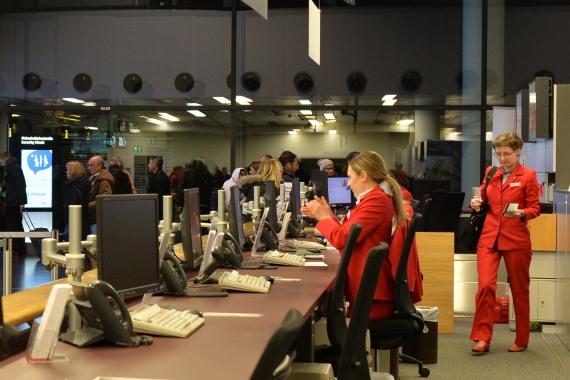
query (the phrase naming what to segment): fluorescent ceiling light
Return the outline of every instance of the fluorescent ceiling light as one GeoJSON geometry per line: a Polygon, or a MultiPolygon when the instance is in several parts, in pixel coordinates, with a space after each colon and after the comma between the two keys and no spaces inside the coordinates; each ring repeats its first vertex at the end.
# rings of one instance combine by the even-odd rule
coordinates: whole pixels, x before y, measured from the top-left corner
{"type": "Polygon", "coordinates": [[[303,99],[299,100],[299,103],[302,105],[310,105],[313,103],[310,100],[306,99],[303,99]]]}
{"type": "Polygon", "coordinates": [[[407,126],[411,125],[414,121],[413,119],[404,119],[397,122],[398,125],[407,126]]]}
{"type": "Polygon", "coordinates": [[[392,106],[398,101],[395,99],[391,99],[393,100],[388,100],[384,101],[382,105],[385,106],[392,106]]]}
{"type": "Polygon", "coordinates": [[[449,133],[449,136],[457,136],[461,135],[461,132],[453,132],[449,133]]]}
{"type": "Polygon", "coordinates": [[[81,104],[85,103],[84,101],[79,99],[73,98],[62,98],[62,100],[72,103],[81,104]]]}
{"type": "Polygon", "coordinates": [[[236,96],[236,103],[240,104],[241,105],[250,105],[251,102],[252,104],[252,99],[250,99],[244,96],[236,96]]]}
{"type": "Polygon", "coordinates": [[[224,97],[213,97],[213,99],[214,99],[220,103],[225,104],[231,104],[231,101],[228,99],[224,97]]]}
{"type": "Polygon", "coordinates": [[[173,121],[178,121],[181,120],[177,117],[171,115],[167,113],[161,112],[158,113],[160,117],[166,120],[173,121]]]}
{"type": "Polygon", "coordinates": [[[333,129],[330,129],[328,133],[332,135],[336,135],[337,134],[337,130],[333,129]]]}
{"type": "Polygon", "coordinates": [[[299,132],[302,130],[300,129],[293,129],[293,131],[299,132]]]}
{"type": "Polygon", "coordinates": [[[312,115],[312,111],[310,110],[300,110],[300,113],[303,115],[312,115]]]}
{"type": "Polygon", "coordinates": [[[76,121],[79,122],[80,120],[80,119],[68,117],[60,116],[57,117],[60,119],[72,121],[76,121]]]}
{"type": "Polygon", "coordinates": [[[97,103],[93,102],[86,102],[82,103],[83,106],[87,106],[92,107],[97,105],[97,103]]]}
{"type": "Polygon", "coordinates": [[[323,115],[326,120],[334,120],[335,118],[334,113],[324,113],[323,115]]]}
{"type": "Polygon", "coordinates": [[[10,116],[14,117],[20,117],[20,114],[17,114],[15,113],[10,116]]]}
{"type": "Polygon", "coordinates": [[[321,123],[317,120],[309,120],[309,123],[313,125],[314,126],[319,126],[323,124],[321,123]]]}
{"type": "Polygon", "coordinates": [[[297,133],[298,132],[294,130],[290,130],[289,132],[288,130],[288,134],[292,135],[296,135],[297,133]]]}
{"type": "Polygon", "coordinates": [[[186,103],[186,106],[202,106],[201,104],[197,103],[186,103]]]}
{"type": "Polygon", "coordinates": [[[152,118],[147,118],[146,120],[151,123],[163,126],[166,126],[167,124],[166,122],[158,119],[152,118]]]}
{"type": "Polygon", "coordinates": [[[91,130],[98,130],[98,127],[90,126],[84,126],[84,129],[91,130]]]}
{"type": "Polygon", "coordinates": [[[385,101],[389,101],[395,99],[397,95],[389,94],[384,96],[383,96],[381,100],[385,102],[385,101]]]}
{"type": "Polygon", "coordinates": [[[197,117],[207,117],[205,116],[207,115],[202,112],[198,110],[188,110],[187,112],[197,117]]]}

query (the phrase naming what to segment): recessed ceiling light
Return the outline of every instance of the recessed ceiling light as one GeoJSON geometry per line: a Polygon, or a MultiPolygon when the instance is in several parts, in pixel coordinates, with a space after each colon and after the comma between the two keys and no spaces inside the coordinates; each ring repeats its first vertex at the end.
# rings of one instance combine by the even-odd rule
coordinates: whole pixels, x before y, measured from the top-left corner
{"type": "Polygon", "coordinates": [[[323,114],[323,116],[324,116],[326,120],[334,120],[335,118],[334,113],[327,113],[329,112],[323,114]]]}
{"type": "Polygon", "coordinates": [[[414,121],[413,119],[405,119],[398,121],[396,124],[400,125],[407,126],[411,125],[414,121]]]}
{"type": "Polygon", "coordinates": [[[302,99],[298,101],[300,102],[299,103],[302,105],[310,105],[313,103],[308,99],[302,99]]]}
{"type": "Polygon", "coordinates": [[[205,116],[207,115],[202,112],[198,110],[188,110],[187,112],[197,117],[207,117],[205,116]]]}
{"type": "Polygon", "coordinates": [[[296,135],[297,133],[298,132],[294,130],[290,130],[289,132],[288,130],[288,134],[292,135],[296,135]]]}
{"type": "Polygon", "coordinates": [[[231,101],[228,99],[224,97],[213,97],[213,99],[214,99],[220,103],[225,104],[231,104],[231,101]]]}
{"type": "Polygon", "coordinates": [[[166,126],[167,124],[166,122],[158,119],[152,118],[147,118],[146,120],[151,123],[163,126],[166,126]]]}
{"type": "Polygon", "coordinates": [[[202,106],[201,104],[197,103],[186,103],[186,106],[202,106]]]}
{"type": "Polygon", "coordinates": [[[181,120],[179,118],[174,116],[167,113],[161,112],[158,113],[161,118],[171,121],[177,121],[181,120]]]}
{"type": "Polygon", "coordinates": [[[303,115],[312,115],[312,111],[310,110],[300,110],[300,113],[303,115]]]}
{"type": "Polygon", "coordinates": [[[79,99],[73,98],[62,98],[62,100],[72,103],[81,104],[85,103],[84,101],[79,99]]]}
{"type": "Polygon", "coordinates": [[[337,134],[337,130],[331,129],[328,133],[332,135],[336,135],[337,134]]]}

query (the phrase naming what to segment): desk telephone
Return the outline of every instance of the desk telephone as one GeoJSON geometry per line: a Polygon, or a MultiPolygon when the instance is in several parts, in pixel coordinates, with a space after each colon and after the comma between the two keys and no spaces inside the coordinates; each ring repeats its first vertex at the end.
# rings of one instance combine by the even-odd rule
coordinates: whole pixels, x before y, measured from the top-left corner
{"type": "Polygon", "coordinates": [[[220,297],[227,296],[228,292],[220,291],[207,292],[205,291],[193,291],[188,288],[188,280],[183,267],[177,257],[170,252],[166,252],[161,267],[161,274],[168,293],[176,296],[197,297],[220,297]]]}
{"type": "Polygon", "coordinates": [[[75,345],[79,347],[84,347],[105,339],[118,346],[133,347],[152,344],[152,338],[144,335],[138,336],[133,334],[133,325],[131,316],[123,300],[111,285],[103,281],[97,281],[87,284],[72,282],[73,290],[75,297],[73,301],[81,315],[86,326],[80,330],[60,334],[61,340],[75,345]]]}

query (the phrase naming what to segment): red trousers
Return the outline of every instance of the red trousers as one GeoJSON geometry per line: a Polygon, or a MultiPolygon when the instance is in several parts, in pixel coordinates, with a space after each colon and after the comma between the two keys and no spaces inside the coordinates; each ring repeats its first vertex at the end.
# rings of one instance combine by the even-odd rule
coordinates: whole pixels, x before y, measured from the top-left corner
{"type": "Polygon", "coordinates": [[[500,251],[478,246],[477,255],[478,283],[478,291],[475,298],[476,306],[475,315],[470,338],[474,341],[484,341],[490,344],[492,337],[494,324],[497,281],[497,273],[501,257],[504,259],[508,275],[516,318],[516,338],[514,343],[518,346],[526,346],[529,340],[530,330],[530,302],[529,298],[530,280],[529,270],[532,254],[532,250],[518,250],[500,251]]]}

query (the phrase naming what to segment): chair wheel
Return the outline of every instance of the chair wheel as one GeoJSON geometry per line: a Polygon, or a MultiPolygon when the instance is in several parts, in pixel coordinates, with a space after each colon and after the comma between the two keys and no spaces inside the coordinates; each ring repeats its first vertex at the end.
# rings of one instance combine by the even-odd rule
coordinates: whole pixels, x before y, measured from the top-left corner
{"type": "Polygon", "coordinates": [[[420,377],[429,377],[430,373],[430,370],[427,368],[423,367],[419,369],[419,373],[420,377]]]}

